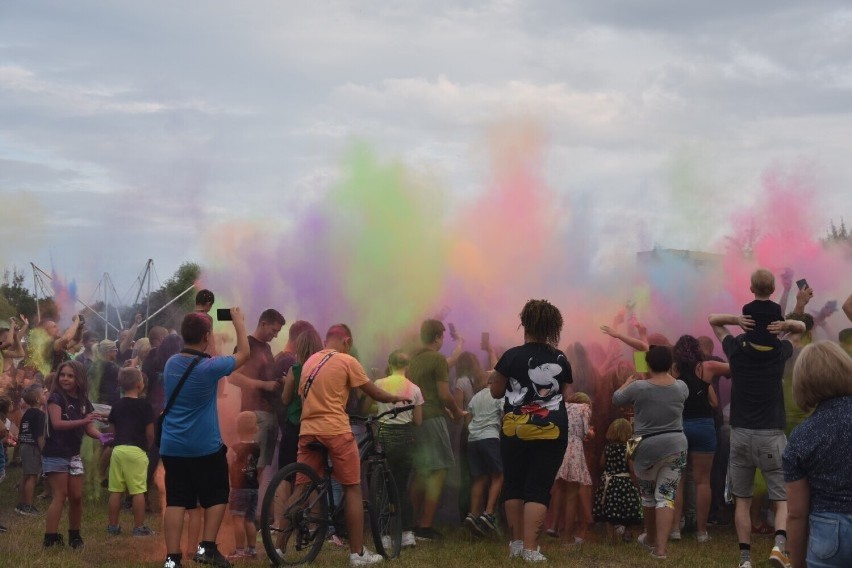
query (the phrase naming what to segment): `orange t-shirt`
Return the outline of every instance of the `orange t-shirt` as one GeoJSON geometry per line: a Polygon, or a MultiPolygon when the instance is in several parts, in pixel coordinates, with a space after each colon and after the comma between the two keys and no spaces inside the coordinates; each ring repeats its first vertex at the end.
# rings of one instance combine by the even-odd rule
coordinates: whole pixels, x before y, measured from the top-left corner
{"type": "Polygon", "coordinates": [[[303,398],[301,419],[300,435],[332,435],[352,433],[345,407],[351,390],[369,382],[369,378],[360,363],[353,357],[347,354],[335,352],[320,369],[305,396],[305,388],[313,371],[331,350],[325,349],[313,355],[304,363],[299,386],[299,395],[303,398]]]}

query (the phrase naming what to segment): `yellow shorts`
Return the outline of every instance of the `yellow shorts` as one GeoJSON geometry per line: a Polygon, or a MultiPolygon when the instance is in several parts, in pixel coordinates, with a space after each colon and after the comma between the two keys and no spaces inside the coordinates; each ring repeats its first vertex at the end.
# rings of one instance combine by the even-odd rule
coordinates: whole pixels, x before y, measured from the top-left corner
{"type": "Polygon", "coordinates": [[[125,445],[114,446],[110,462],[108,490],[113,493],[122,493],[126,491],[131,495],[141,494],[147,492],[147,472],[149,461],[146,453],[137,446],[125,445]]]}

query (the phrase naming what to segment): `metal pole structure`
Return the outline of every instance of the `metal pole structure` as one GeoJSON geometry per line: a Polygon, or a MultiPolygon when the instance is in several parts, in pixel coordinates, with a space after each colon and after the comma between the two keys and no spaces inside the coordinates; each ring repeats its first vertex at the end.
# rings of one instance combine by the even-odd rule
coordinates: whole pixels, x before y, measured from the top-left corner
{"type": "MultiPolygon", "coordinates": [[[[102,279],[104,291],[104,314],[103,318],[105,322],[108,322],[108,310],[109,306],[108,299],[108,288],[106,284],[106,279],[108,278],[108,274],[104,273],[103,279],[102,279]]],[[[108,339],[108,331],[109,327],[108,324],[105,328],[105,339],[108,339]]]]}
{"type": "MultiPolygon", "coordinates": [[[[148,278],[146,300],[146,308],[145,329],[145,333],[146,337],[148,333],[148,327],[149,319],[153,316],[149,316],[150,308],[151,284],[151,268],[153,265],[153,260],[148,258],[148,262],[146,266],[146,271],[148,278]]],[[[141,291],[141,285],[140,288],[141,291]]]]}
{"type": "MultiPolygon", "coordinates": [[[[42,287],[42,290],[46,298],[47,297],[43,282],[41,281],[41,277],[45,277],[52,282],[52,277],[33,263],[30,264],[33,265],[35,282],[39,282],[42,287]]],[[[112,327],[116,332],[121,331],[112,324],[101,314],[91,306],[77,297],[76,301],[94,314],[99,318],[104,321],[107,327],[112,327]]],[[[36,288],[35,283],[33,288],[36,288]]]]}
{"type": "Polygon", "coordinates": [[[35,295],[36,304],[37,310],[37,317],[38,319],[37,324],[41,322],[41,318],[40,305],[38,296],[37,273],[37,268],[34,263],[31,262],[31,266],[33,271],[33,287],[35,295]]]}
{"type": "Polygon", "coordinates": [[[189,292],[195,289],[195,285],[193,284],[155,312],[148,317],[145,321],[147,327],[147,320],[155,317],[169,306],[185,295],[189,292]]]}
{"type": "Polygon", "coordinates": [[[120,307],[119,305],[121,300],[118,296],[117,292],[111,279],[111,277],[107,272],[104,278],[108,278],[108,282],[105,282],[105,285],[109,284],[109,287],[112,291],[115,302],[114,306],[118,321],[120,329],[124,329],[124,326],[120,311],[120,307]]]}

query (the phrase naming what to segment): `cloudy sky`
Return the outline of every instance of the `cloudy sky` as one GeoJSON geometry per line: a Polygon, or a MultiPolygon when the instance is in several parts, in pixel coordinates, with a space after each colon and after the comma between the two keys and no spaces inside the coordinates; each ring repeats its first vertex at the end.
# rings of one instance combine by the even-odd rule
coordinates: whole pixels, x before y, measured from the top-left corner
{"type": "Polygon", "coordinates": [[[87,284],[109,270],[120,289],[128,286],[150,257],[164,280],[185,259],[199,259],[204,226],[232,219],[287,224],[296,205],[320,198],[337,175],[342,156],[355,140],[367,142],[384,159],[399,159],[415,172],[426,172],[460,200],[483,190],[489,167],[483,147],[491,129],[507,121],[534,121],[547,136],[542,175],[556,192],[577,196],[598,215],[597,229],[611,234],[639,221],[647,225],[642,237],[623,241],[630,247],[665,246],[701,248],[727,230],[729,216],[761,199],[760,182],[768,167],[803,174],[816,190],[810,197],[827,220],[852,219],[850,140],[852,120],[852,7],[843,1],[685,2],[673,0],[429,2],[261,2],[79,2],[3,2],[0,12],[0,263],[24,266],[31,261],[87,284]],[[671,231],[672,201],[694,199],[702,208],[690,230],[671,231]]]}

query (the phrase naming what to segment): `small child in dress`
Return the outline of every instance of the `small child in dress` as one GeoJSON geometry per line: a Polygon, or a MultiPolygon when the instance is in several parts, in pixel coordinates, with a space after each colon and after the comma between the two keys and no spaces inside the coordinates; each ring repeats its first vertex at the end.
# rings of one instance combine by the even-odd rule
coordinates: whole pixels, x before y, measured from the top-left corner
{"type": "Polygon", "coordinates": [[[747,341],[758,348],[770,349],[781,345],[778,337],[767,330],[767,326],[776,321],[785,321],[780,305],[772,301],[769,297],[775,292],[775,282],[774,275],[766,269],[757,269],[752,273],[750,290],[755,296],[755,300],[743,306],[742,315],[750,317],[754,320],[754,328],[745,333],[747,341]]]}
{"type": "Polygon", "coordinates": [[[498,530],[496,518],[494,514],[503,484],[503,468],[500,447],[500,433],[503,416],[503,399],[493,399],[489,388],[483,388],[472,397],[468,404],[466,417],[468,429],[468,438],[467,455],[472,480],[470,501],[471,509],[464,520],[465,524],[474,536],[485,536],[490,533],[495,535],[498,530]],[[488,487],[486,500],[486,486],[488,487]]]}
{"type": "MultiPolygon", "coordinates": [[[[584,442],[588,437],[593,436],[593,429],[590,425],[591,417],[591,399],[586,393],[578,392],[571,396],[565,404],[567,413],[569,430],[568,441],[562,464],[557,474],[556,483],[562,486],[565,501],[564,512],[564,525],[563,542],[565,546],[581,545],[585,539],[585,522],[575,534],[576,519],[579,508],[580,486],[591,486],[592,482],[585,457],[584,442]]],[[[561,512],[557,508],[556,515],[561,512]]]]}
{"type": "Polygon", "coordinates": [[[257,531],[255,521],[258,499],[259,482],[258,477],[258,462],[260,455],[260,447],[257,441],[259,430],[256,414],[250,411],[244,411],[237,416],[237,431],[240,441],[233,448],[236,455],[229,468],[230,486],[229,504],[233,527],[235,546],[234,552],[228,556],[229,560],[257,557],[256,548],[257,531]]]}
{"type": "Polygon", "coordinates": [[[119,517],[123,493],[126,491],[131,497],[134,521],[133,536],[140,537],[155,534],[145,523],[145,494],[147,490],[148,450],[154,442],[154,425],[153,408],[146,399],[138,398],[144,387],[144,380],[141,372],[132,366],[120,369],[118,376],[118,383],[124,394],[112,407],[108,420],[114,427],[114,445],[109,467],[109,484],[108,523],[107,532],[113,536],[121,533],[119,517]]]}
{"type": "Polygon", "coordinates": [[[632,425],[622,417],[613,421],[607,430],[606,437],[607,443],[600,461],[604,471],[595,496],[593,512],[595,522],[605,522],[608,540],[616,543],[619,536],[625,540],[632,540],[628,529],[630,525],[642,523],[643,515],[638,489],[632,481],[626,458],[626,443],[633,433],[632,425]]]}
{"type": "Polygon", "coordinates": [[[35,488],[38,477],[41,473],[41,448],[44,444],[44,433],[45,415],[42,409],[44,401],[44,390],[39,384],[32,384],[24,389],[22,393],[22,399],[27,408],[22,417],[19,430],[18,445],[21,457],[23,479],[19,488],[19,501],[15,509],[18,514],[25,515],[38,515],[38,511],[33,505],[35,488]]]}

